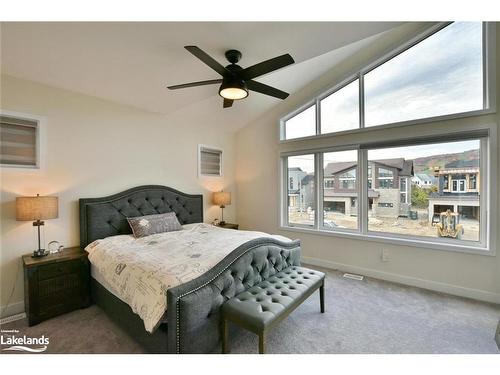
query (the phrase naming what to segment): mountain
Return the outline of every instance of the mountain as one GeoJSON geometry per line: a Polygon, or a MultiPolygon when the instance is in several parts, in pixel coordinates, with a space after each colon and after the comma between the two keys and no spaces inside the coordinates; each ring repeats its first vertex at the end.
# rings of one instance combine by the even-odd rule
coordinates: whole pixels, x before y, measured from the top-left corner
{"type": "Polygon", "coordinates": [[[472,160],[479,159],[479,149],[457,153],[434,155],[425,157],[417,158],[413,160],[414,164],[414,173],[422,173],[430,175],[433,175],[434,167],[439,167],[441,168],[448,163],[458,160],[472,160]]]}

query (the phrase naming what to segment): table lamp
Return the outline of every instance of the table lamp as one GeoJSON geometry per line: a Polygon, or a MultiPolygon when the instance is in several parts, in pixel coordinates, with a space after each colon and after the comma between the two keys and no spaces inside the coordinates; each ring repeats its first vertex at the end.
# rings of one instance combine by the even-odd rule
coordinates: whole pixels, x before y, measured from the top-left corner
{"type": "Polygon", "coordinates": [[[225,223],[224,219],[223,218],[223,210],[226,206],[231,204],[231,194],[230,192],[226,192],[220,191],[222,192],[214,192],[213,197],[213,203],[221,208],[222,212],[222,217],[220,222],[219,225],[224,225],[225,223]]]}
{"type": "Polygon", "coordinates": [[[33,257],[39,257],[47,255],[44,249],[41,248],[40,227],[44,225],[44,219],[53,219],[58,217],[58,197],[50,196],[41,196],[37,195],[36,197],[16,197],[16,220],[21,221],[33,221],[33,226],[36,226],[38,231],[38,249],[33,252],[33,257]]]}

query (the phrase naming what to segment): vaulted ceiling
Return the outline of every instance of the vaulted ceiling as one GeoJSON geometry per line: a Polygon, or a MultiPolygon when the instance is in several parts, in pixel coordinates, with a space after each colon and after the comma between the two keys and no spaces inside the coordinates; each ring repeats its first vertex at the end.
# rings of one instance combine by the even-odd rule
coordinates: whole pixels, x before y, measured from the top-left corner
{"type": "Polygon", "coordinates": [[[224,51],[234,48],[242,51],[243,57],[239,64],[244,67],[289,52],[297,63],[256,80],[293,93],[329,70],[337,63],[373,42],[384,32],[401,24],[390,22],[333,22],[323,23],[289,22],[263,23],[253,22],[221,23],[155,22],[151,23],[133,22],[86,23],[2,23],[1,28],[1,73],[89,95],[167,115],[185,109],[226,124],[225,128],[235,130],[260,116],[280,101],[254,92],[247,99],[237,102],[231,109],[223,109],[217,85],[170,91],[165,86],[193,81],[219,78],[217,74],[184,49],[183,45],[197,45],[225,65],[224,51]]]}

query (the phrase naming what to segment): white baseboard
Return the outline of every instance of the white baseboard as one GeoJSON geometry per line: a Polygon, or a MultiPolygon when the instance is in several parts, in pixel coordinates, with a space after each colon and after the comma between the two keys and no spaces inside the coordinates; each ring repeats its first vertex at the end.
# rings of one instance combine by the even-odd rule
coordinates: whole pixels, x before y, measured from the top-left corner
{"type": "Polygon", "coordinates": [[[26,313],[22,312],[24,313],[21,313],[13,315],[3,318],[0,319],[0,324],[5,324],[19,320],[26,318],[26,313]]]}
{"type": "Polygon", "coordinates": [[[388,281],[440,292],[492,303],[500,304],[500,294],[496,293],[449,284],[407,276],[380,271],[336,262],[309,257],[302,256],[302,262],[311,265],[353,273],[388,281]]]}
{"type": "Polygon", "coordinates": [[[23,313],[25,312],[24,301],[18,301],[20,302],[15,302],[8,305],[10,306],[1,306],[0,309],[1,314],[0,318],[4,318],[23,313]]]}

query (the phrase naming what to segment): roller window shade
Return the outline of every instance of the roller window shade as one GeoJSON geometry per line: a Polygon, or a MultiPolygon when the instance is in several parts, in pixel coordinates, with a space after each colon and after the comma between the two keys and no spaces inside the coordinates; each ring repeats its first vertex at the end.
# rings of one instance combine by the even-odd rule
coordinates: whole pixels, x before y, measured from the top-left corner
{"type": "Polygon", "coordinates": [[[37,163],[37,131],[38,121],[30,120],[2,115],[0,117],[0,164],[4,165],[23,166],[29,166],[36,167],[37,163]]]}
{"type": "Polygon", "coordinates": [[[212,149],[204,147],[200,147],[200,174],[208,176],[221,176],[222,172],[221,164],[222,162],[222,151],[220,150],[212,149]]]}

